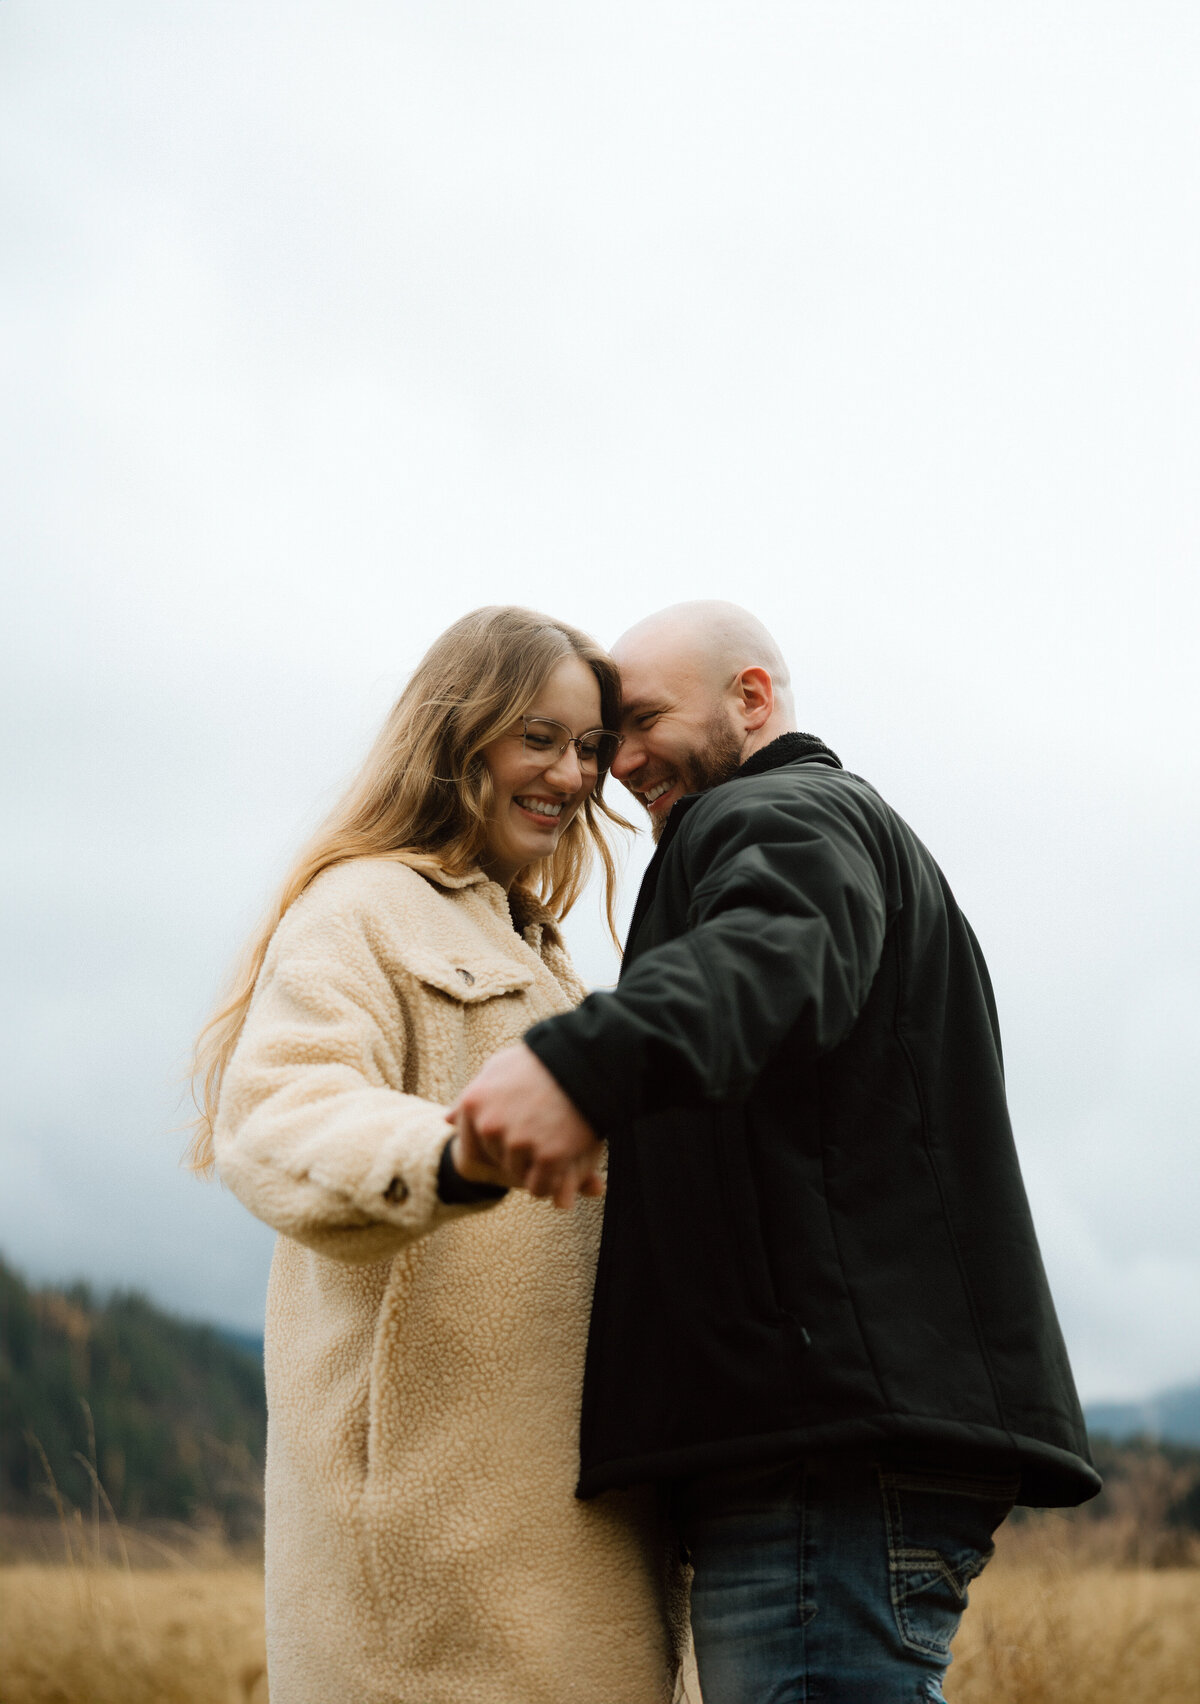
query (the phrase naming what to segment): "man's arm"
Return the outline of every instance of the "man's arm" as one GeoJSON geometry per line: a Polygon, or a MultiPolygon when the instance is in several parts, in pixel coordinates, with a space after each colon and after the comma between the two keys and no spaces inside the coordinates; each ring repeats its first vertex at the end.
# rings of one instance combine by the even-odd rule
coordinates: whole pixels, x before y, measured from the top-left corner
{"type": "Polygon", "coordinates": [[[856,810],[817,787],[797,788],[793,796],[776,794],[739,813],[734,783],[718,811],[697,806],[681,834],[680,855],[689,894],[688,929],[683,935],[644,954],[625,974],[615,992],[592,994],[577,1010],[535,1025],[524,1041],[601,1136],[658,1107],[744,1098],[785,1037],[798,1060],[814,1058],[841,1042],[860,1012],[879,965],[888,916],[882,854],[856,810]]]}
{"type": "Polygon", "coordinates": [[[686,933],[648,952],[624,974],[615,992],[590,995],[576,1010],[536,1025],[519,1045],[493,1057],[450,1110],[480,1142],[480,1152],[512,1182],[569,1207],[575,1192],[592,1193],[599,1138],[658,1107],[743,1098],[785,1037],[799,1059],[814,1058],[841,1042],[860,1012],[879,964],[888,917],[882,855],[863,820],[812,789],[797,789],[794,797],[779,796],[739,813],[735,795],[688,824],[680,854],[689,901],[686,933]]]}

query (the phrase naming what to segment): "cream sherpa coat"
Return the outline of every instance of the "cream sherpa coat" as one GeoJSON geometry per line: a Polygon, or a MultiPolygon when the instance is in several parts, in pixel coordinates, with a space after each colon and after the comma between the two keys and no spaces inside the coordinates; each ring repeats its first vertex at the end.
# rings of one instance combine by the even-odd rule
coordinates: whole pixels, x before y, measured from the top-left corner
{"type": "Polygon", "coordinates": [[[271,1704],[658,1704],[673,1697],[678,1595],[650,1494],[574,1500],[582,1362],[602,1203],[583,1201],[567,1214],[516,1191],[494,1206],[445,1206],[436,1195],[436,1166],[449,1132],[443,1109],[491,1054],[582,995],[548,914],[517,890],[512,899],[482,875],[432,880],[391,859],[359,858],[322,873],[285,916],[274,937],[222,1092],[215,1140],[221,1177],[243,1202],[279,1232],[268,1298],[267,1608],[271,1704]]]}

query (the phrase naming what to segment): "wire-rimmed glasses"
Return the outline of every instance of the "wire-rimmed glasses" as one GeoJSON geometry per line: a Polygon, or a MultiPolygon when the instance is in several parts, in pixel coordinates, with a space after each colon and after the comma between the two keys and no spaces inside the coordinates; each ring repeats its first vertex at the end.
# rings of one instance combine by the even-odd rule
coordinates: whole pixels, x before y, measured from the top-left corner
{"type": "Polygon", "coordinates": [[[522,717],[522,745],[527,755],[546,767],[557,761],[570,745],[574,745],[581,771],[586,774],[602,774],[609,769],[623,741],[622,735],[601,728],[589,730],[577,737],[564,725],[552,719],[522,717]]]}

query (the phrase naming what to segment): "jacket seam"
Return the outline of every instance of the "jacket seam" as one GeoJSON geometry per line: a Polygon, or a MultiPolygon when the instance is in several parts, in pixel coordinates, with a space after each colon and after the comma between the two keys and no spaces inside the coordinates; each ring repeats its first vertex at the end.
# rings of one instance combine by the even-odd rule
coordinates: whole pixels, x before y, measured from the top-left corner
{"type": "MultiPolygon", "coordinates": [[[[886,1410],[888,1404],[887,1395],[880,1370],[864,1327],[857,1297],[850,1279],[838,1231],[836,1215],[832,1210],[827,1165],[827,1145],[823,1106],[821,1112],[821,1136],[820,1151],[822,1182],[822,1194],[831,1237],[836,1251],[843,1290],[848,1300],[865,1357],[870,1367],[879,1400],[886,1410]]],[[[824,1098],[819,1095],[819,1104],[824,1098]]]]}
{"type": "Polygon", "coordinates": [[[979,1318],[975,1296],[969,1280],[949,1210],[942,1178],[932,1149],[926,1100],[915,1060],[903,1033],[900,1017],[906,985],[906,966],[898,938],[896,944],[897,974],[896,1009],[892,1027],[894,1036],[907,1064],[919,1111],[921,1143],[937,1194],[938,1202],[971,1321],[977,1348],[986,1370],[998,1427],[1011,1437],[992,1359],[979,1318]]]}
{"type": "MultiPolygon", "coordinates": [[[[836,1216],[832,1210],[827,1165],[827,1147],[825,1137],[824,1118],[822,1114],[821,1150],[822,1192],[831,1236],[836,1250],[845,1293],[848,1299],[865,1355],[870,1366],[880,1400],[887,1406],[888,1398],[884,1382],[868,1336],[865,1330],[855,1290],[850,1280],[838,1233],[836,1216]]],[[[894,918],[885,925],[885,937],[875,975],[879,976],[887,949],[887,930],[893,926],[894,918]]],[[[921,1108],[922,1120],[922,1131],[924,1136],[924,1109],[918,1093],[918,1103],[921,1108]]],[[[899,941],[894,938],[895,951],[899,962],[899,941]]],[[[849,1028],[856,1022],[855,1017],[849,1028]]]]}

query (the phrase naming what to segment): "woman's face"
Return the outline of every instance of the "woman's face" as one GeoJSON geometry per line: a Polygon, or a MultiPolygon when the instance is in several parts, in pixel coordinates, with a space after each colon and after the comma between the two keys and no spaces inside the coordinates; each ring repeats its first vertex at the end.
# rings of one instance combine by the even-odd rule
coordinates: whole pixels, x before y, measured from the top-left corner
{"type": "Polygon", "coordinates": [[[578,656],[572,655],[560,659],[524,713],[525,720],[560,724],[559,729],[533,729],[527,739],[520,719],[512,731],[489,743],[482,752],[493,783],[494,803],[482,865],[487,875],[507,889],[519,868],[552,854],[564,829],[596,785],[597,774],[582,767],[575,747],[568,742],[561,753],[557,745],[601,727],[600,691],[594,673],[578,656]]]}

